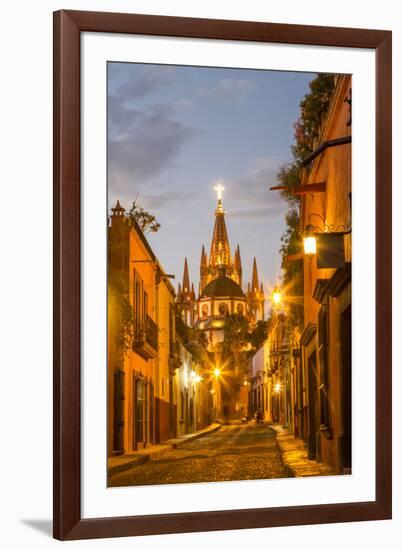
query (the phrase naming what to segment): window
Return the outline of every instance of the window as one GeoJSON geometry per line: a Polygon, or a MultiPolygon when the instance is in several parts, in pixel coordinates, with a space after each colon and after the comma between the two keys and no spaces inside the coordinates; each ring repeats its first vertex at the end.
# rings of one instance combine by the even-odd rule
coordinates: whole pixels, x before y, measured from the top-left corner
{"type": "Polygon", "coordinates": [[[218,310],[220,315],[225,315],[227,310],[227,307],[225,303],[220,303],[222,304],[219,304],[218,310]]]}
{"type": "Polygon", "coordinates": [[[175,339],[174,328],[174,313],[173,306],[171,303],[169,306],[169,350],[171,354],[174,353],[174,343],[175,339]]]}
{"type": "Polygon", "coordinates": [[[184,394],[182,390],[180,393],[180,409],[181,419],[185,418],[184,417],[184,394]]]}
{"type": "Polygon", "coordinates": [[[148,313],[148,296],[147,292],[144,291],[143,296],[143,316],[145,320],[145,317],[148,313]]]}
{"type": "Polygon", "coordinates": [[[134,272],[134,317],[137,327],[139,323],[139,322],[141,318],[141,281],[137,271],[135,269],[134,272]]]}
{"type": "Polygon", "coordinates": [[[124,452],[124,439],[123,435],[124,427],[124,375],[124,371],[116,371],[114,375],[114,438],[113,447],[115,452],[124,452]]]}

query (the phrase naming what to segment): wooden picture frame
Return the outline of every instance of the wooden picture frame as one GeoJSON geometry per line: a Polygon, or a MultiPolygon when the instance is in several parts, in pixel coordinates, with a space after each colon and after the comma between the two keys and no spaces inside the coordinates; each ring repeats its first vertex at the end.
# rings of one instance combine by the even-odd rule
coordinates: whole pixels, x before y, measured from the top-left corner
{"type": "Polygon", "coordinates": [[[392,35],[390,31],[307,26],[253,22],[62,10],[54,14],[54,320],[54,536],[61,540],[236,529],[354,521],[391,519],[392,502],[391,423],[391,309],[392,305],[391,272],[392,229],[391,218],[391,95],[392,35]],[[84,32],[119,33],[194,38],[374,49],[376,60],[376,388],[376,501],[269,508],[228,510],[204,512],[87,519],[81,519],[80,424],[80,316],[80,253],[80,34],[84,32]]]}

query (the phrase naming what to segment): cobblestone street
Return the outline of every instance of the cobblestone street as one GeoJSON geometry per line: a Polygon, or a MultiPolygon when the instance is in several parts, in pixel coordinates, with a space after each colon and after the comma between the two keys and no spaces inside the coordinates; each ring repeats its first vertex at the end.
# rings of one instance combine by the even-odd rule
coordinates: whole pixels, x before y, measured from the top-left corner
{"type": "Polygon", "coordinates": [[[286,477],[276,445],[276,435],[274,431],[266,426],[256,426],[252,424],[245,425],[224,426],[219,430],[166,453],[162,457],[150,461],[145,464],[133,466],[130,470],[112,476],[109,482],[109,486],[121,486],[178,483],[203,482],[286,477]]]}

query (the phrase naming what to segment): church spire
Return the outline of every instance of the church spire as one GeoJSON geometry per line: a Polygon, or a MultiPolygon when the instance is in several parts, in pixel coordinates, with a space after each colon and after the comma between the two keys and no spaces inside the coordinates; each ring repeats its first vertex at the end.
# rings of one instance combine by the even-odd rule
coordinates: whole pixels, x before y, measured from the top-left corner
{"type": "Polygon", "coordinates": [[[259,284],[257,266],[256,259],[254,256],[253,266],[252,281],[251,285],[251,289],[254,293],[255,292],[259,290],[259,284]]]}
{"type": "Polygon", "coordinates": [[[234,257],[233,265],[234,273],[236,277],[236,279],[239,285],[242,286],[242,268],[240,250],[239,245],[237,245],[237,246],[234,257]]]}
{"type": "Polygon", "coordinates": [[[237,272],[241,274],[242,268],[240,250],[239,245],[237,245],[234,258],[234,268],[237,272]]]}
{"type": "Polygon", "coordinates": [[[207,265],[207,257],[205,251],[204,245],[202,245],[201,257],[200,264],[201,267],[206,267],[207,265]]]}
{"type": "Polygon", "coordinates": [[[222,192],[224,188],[220,184],[214,188],[217,192],[218,200],[217,208],[215,212],[215,225],[211,244],[209,264],[212,267],[231,267],[231,260],[230,249],[225,220],[225,212],[222,205],[222,192]]]}
{"type": "Polygon", "coordinates": [[[183,279],[182,290],[184,294],[186,294],[190,292],[190,283],[188,267],[187,258],[185,258],[184,269],[183,275],[183,279]]]}

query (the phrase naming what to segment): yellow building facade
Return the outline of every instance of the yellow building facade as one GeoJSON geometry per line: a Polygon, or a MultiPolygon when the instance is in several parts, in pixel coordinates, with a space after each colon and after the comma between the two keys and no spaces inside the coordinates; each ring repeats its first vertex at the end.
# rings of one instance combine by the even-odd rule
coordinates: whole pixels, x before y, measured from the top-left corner
{"type": "Polygon", "coordinates": [[[331,102],[316,150],[306,162],[303,183],[307,188],[301,199],[301,230],[309,228],[316,244],[315,253],[305,254],[303,259],[304,291],[304,329],[301,335],[301,370],[299,374],[298,403],[300,434],[306,439],[310,458],[328,463],[340,473],[351,472],[351,203],[351,115],[350,110],[351,76],[341,76],[337,78],[331,102]],[[313,192],[308,192],[308,185],[315,185],[313,192]]]}
{"type": "Polygon", "coordinates": [[[135,220],[128,220],[123,208],[118,201],[110,216],[108,246],[108,450],[108,456],[133,452],[203,428],[210,422],[208,383],[204,376],[202,367],[196,363],[186,342],[182,340],[176,330],[177,322],[184,323],[177,309],[175,289],[152,250],[146,238],[135,220]]]}

